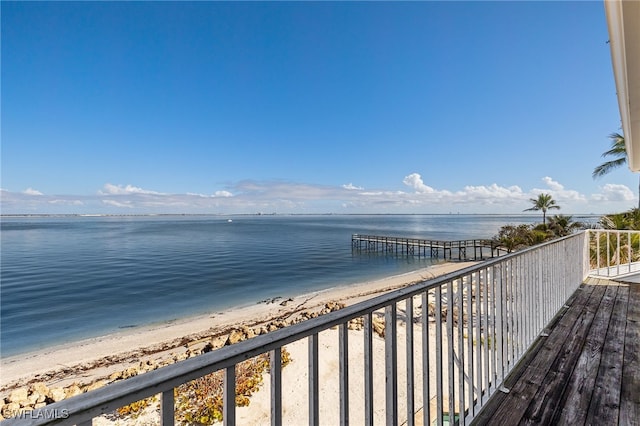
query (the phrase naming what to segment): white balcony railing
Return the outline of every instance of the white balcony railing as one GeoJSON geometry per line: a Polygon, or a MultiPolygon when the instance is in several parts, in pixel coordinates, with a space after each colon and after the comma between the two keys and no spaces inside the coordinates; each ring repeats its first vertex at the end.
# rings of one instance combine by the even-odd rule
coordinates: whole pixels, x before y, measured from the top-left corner
{"type": "Polygon", "coordinates": [[[238,363],[264,353],[270,353],[271,425],[283,424],[283,385],[280,359],[282,348],[295,341],[307,340],[308,359],[295,361],[308,363],[306,383],[300,391],[308,394],[308,422],[312,425],[328,423],[320,415],[320,404],[331,396],[319,393],[319,336],[334,327],[338,328],[339,352],[321,355],[337,357],[339,385],[335,409],[341,424],[348,424],[351,419],[363,418],[365,424],[382,423],[393,425],[405,422],[412,426],[419,415],[425,425],[450,423],[469,424],[491,395],[500,390],[504,379],[589,273],[589,230],[578,234],[488,261],[466,269],[394,291],[310,320],[229,346],[74,397],[50,405],[20,418],[5,420],[6,424],[67,424],[90,425],[94,418],[136,401],[155,395],[161,395],[160,421],[164,425],[174,425],[174,392],[179,385],[219,370],[224,371],[224,424],[235,425],[235,368],[238,363]],[[357,338],[364,340],[364,354],[356,363],[349,356],[350,342],[357,338]],[[380,338],[372,332],[375,317],[385,320],[384,342],[374,345],[380,338]],[[348,331],[349,321],[362,317],[363,331],[348,331]],[[385,388],[374,387],[373,375],[384,371],[385,388]],[[365,377],[353,381],[354,370],[365,377]],[[381,346],[383,355],[378,357],[375,349],[381,346]],[[384,410],[376,401],[384,400],[384,410]]]}
{"type": "Polygon", "coordinates": [[[640,232],[627,230],[592,230],[588,232],[589,240],[591,269],[590,274],[594,276],[611,277],[618,277],[640,272],[640,232]]]}

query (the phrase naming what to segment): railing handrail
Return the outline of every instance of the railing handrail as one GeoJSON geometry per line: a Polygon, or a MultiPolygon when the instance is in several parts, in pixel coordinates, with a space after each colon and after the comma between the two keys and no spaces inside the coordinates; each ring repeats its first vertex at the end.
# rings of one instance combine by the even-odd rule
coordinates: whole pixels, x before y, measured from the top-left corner
{"type": "Polygon", "coordinates": [[[449,244],[458,243],[475,242],[479,242],[492,244],[495,242],[489,238],[478,238],[458,240],[443,240],[427,238],[416,237],[396,236],[387,236],[367,234],[356,234],[352,234],[352,239],[361,238],[367,239],[394,240],[417,241],[426,241],[436,243],[449,244]]]}
{"type": "MultiPolygon", "coordinates": [[[[42,425],[47,424],[78,424],[144,398],[170,390],[184,383],[211,373],[234,365],[245,360],[310,336],[409,298],[491,267],[572,238],[577,238],[581,232],[496,258],[431,279],[426,280],[357,303],[333,312],[228,346],[118,382],[110,384],[102,388],[51,404],[42,409],[34,410],[33,415],[26,420],[20,419],[20,424],[42,425]],[[56,411],[63,410],[69,414],[68,418],[49,419],[44,416],[38,416],[39,410],[56,411]]],[[[5,424],[9,425],[18,419],[8,419],[5,424]]]]}

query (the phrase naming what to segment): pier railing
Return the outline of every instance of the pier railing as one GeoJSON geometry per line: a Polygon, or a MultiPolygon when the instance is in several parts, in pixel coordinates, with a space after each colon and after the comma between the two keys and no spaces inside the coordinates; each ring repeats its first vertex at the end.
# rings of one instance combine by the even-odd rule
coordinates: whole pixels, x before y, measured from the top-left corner
{"type": "Polygon", "coordinates": [[[589,241],[591,268],[591,275],[610,277],[636,273],[640,271],[640,231],[622,230],[591,230],[589,233],[589,241]]]}
{"type": "Polygon", "coordinates": [[[478,265],[394,291],[303,322],[79,395],[5,421],[9,424],[67,424],[90,425],[93,418],[139,400],[155,395],[161,395],[161,424],[173,425],[175,421],[175,392],[179,385],[220,370],[224,372],[224,424],[236,424],[236,366],[241,362],[264,353],[270,354],[270,421],[273,426],[283,424],[283,390],[296,386],[295,392],[307,394],[306,410],[310,426],[335,422],[321,416],[320,405],[330,403],[339,424],[347,425],[351,419],[362,418],[365,424],[383,422],[388,425],[413,424],[420,416],[424,425],[469,424],[493,393],[500,392],[503,380],[589,272],[589,231],[484,262],[478,265]],[[335,353],[322,352],[322,360],[332,356],[338,366],[339,390],[336,395],[320,394],[320,336],[336,333],[340,349],[335,353]],[[306,384],[282,383],[281,352],[285,346],[298,341],[306,342],[308,357],[292,361],[307,363],[307,376],[299,379],[306,384]],[[363,339],[364,353],[356,361],[348,356],[354,339],[363,339]],[[363,329],[356,331],[348,329],[352,320],[362,321],[363,329]],[[384,374],[384,387],[373,386],[376,374],[384,374]],[[384,326],[383,338],[376,335],[373,328],[383,320],[384,326]],[[355,371],[360,380],[353,380],[355,371]]]}
{"type": "Polygon", "coordinates": [[[402,237],[356,234],[352,234],[352,248],[359,251],[378,252],[428,257],[452,261],[483,260],[495,257],[507,251],[500,249],[496,243],[487,239],[474,239],[449,241],[402,237]]]}

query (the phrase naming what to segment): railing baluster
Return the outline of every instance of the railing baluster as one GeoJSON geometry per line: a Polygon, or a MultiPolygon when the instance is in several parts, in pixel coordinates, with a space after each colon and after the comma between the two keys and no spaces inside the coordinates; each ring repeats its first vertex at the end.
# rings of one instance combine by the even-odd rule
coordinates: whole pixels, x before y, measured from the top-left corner
{"type": "Polygon", "coordinates": [[[271,388],[271,426],[278,426],[282,425],[282,377],[281,375],[282,367],[281,348],[279,347],[270,352],[270,366],[271,388]]]}
{"type": "Polygon", "coordinates": [[[349,391],[348,368],[348,323],[339,324],[339,368],[340,386],[339,384],[340,392],[340,424],[344,426],[349,425],[349,391]]]}
{"type": "Polygon", "coordinates": [[[596,231],[595,233],[596,239],[596,263],[598,274],[599,275],[601,274],[600,269],[601,269],[600,264],[600,252],[601,254],[600,245],[600,235],[601,235],[600,231],[596,231]]]}
{"type": "Polygon", "coordinates": [[[617,258],[616,262],[617,266],[616,273],[618,276],[620,273],[621,254],[620,233],[621,232],[616,232],[617,254],[616,253],[617,258]]]}
{"type": "Polygon", "coordinates": [[[524,319],[523,317],[525,308],[524,299],[524,292],[523,285],[525,282],[523,267],[522,257],[520,256],[516,258],[517,276],[515,286],[515,291],[517,303],[515,308],[517,313],[517,328],[518,344],[516,354],[517,360],[523,355],[525,346],[525,334],[523,329],[524,319]]]}
{"type": "Polygon", "coordinates": [[[173,426],[175,422],[175,410],[174,391],[173,387],[172,389],[162,392],[161,397],[161,414],[160,412],[162,426],[173,426]]]}
{"type": "Polygon", "coordinates": [[[467,390],[469,419],[473,418],[475,414],[474,394],[475,380],[475,371],[474,358],[475,354],[473,342],[474,335],[473,334],[473,303],[472,298],[474,290],[474,284],[477,275],[474,273],[468,276],[466,305],[468,310],[467,317],[467,341],[468,385],[467,390]]]}
{"type": "Polygon", "coordinates": [[[607,232],[606,235],[606,242],[607,262],[607,276],[611,276],[611,269],[610,242],[610,237],[611,233],[607,232]]]}
{"type": "Polygon", "coordinates": [[[505,335],[504,331],[505,327],[504,310],[503,312],[504,300],[504,265],[500,265],[495,276],[497,289],[496,290],[496,341],[497,349],[496,347],[497,357],[497,379],[496,386],[498,386],[502,381],[504,377],[505,355],[505,343],[504,341],[505,335]]]}
{"type": "Polygon", "coordinates": [[[626,235],[627,239],[627,245],[626,243],[627,249],[627,261],[628,265],[627,272],[630,273],[632,272],[631,268],[632,258],[632,250],[631,235],[631,231],[627,231],[626,235]]]}
{"type": "Polygon", "coordinates": [[[455,411],[455,399],[456,395],[455,384],[454,361],[455,353],[453,331],[454,327],[453,306],[453,289],[454,281],[452,281],[447,284],[447,306],[446,329],[448,348],[448,352],[447,356],[448,360],[448,413],[451,424],[455,411]]]}
{"type": "Polygon", "coordinates": [[[318,340],[319,336],[316,332],[308,337],[308,362],[309,398],[309,424],[313,426],[319,425],[319,375],[318,352],[318,340]]]}
{"type": "Polygon", "coordinates": [[[397,309],[395,302],[385,307],[385,370],[386,384],[385,388],[386,400],[386,425],[398,425],[397,392],[397,340],[396,325],[397,309]]]}
{"type": "Polygon", "coordinates": [[[510,260],[509,277],[509,286],[507,291],[507,295],[509,299],[509,326],[511,331],[510,354],[510,364],[509,371],[514,367],[517,359],[518,343],[518,317],[517,302],[518,304],[516,289],[517,278],[515,275],[518,271],[516,262],[518,262],[516,258],[510,260]]]}
{"type": "Polygon", "coordinates": [[[491,371],[490,367],[491,355],[490,349],[494,348],[492,343],[490,347],[490,342],[494,340],[491,336],[491,332],[489,310],[489,296],[490,284],[489,267],[482,270],[484,278],[483,302],[483,314],[484,320],[483,324],[485,337],[483,342],[484,366],[484,389],[486,389],[485,394],[483,397],[483,402],[487,400],[490,395],[491,385],[492,382],[491,377],[491,371]]]}
{"type": "Polygon", "coordinates": [[[498,347],[501,343],[498,340],[498,318],[497,314],[498,310],[499,296],[497,290],[497,286],[496,282],[498,274],[496,272],[498,266],[491,266],[491,312],[490,316],[491,322],[491,384],[489,388],[493,390],[497,389],[498,373],[498,347]]]}
{"type": "Polygon", "coordinates": [[[364,336],[364,387],[365,409],[365,425],[373,425],[373,360],[372,317],[372,313],[370,312],[363,316],[364,336]]]}
{"type": "Polygon", "coordinates": [[[414,397],[414,365],[413,342],[413,297],[406,298],[406,370],[407,378],[406,382],[407,388],[407,426],[413,426],[414,424],[415,406],[414,405],[415,400],[414,397]]]}
{"type": "Polygon", "coordinates": [[[458,410],[460,419],[464,419],[465,405],[465,384],[464,386],[466,372],[465,365],[466,360],[464,348],[464,318],[465,314],[464,307],[464,285],[465,277],[461,277],[457,282],[457,299],[458,315],[457,328],[458,346],[457,350],[458,358],[458,372],[457,376],[458,380],[458,410]]]}
{"type": "Polygon", "coordinates": [[[475,349],[476,375],[476,389],[474,407],[474,414],[477,410],[478,404],[482,405],[483,373],[482,366],[483,359],[482,354],[483,350],[482,335],[482,301],[483,297],[482,286],[482,271],[480,270],[476,272],[476,295],[475,302],[476,306],[475,325],[475,340],[474,345],[475,349]]]}
{"type": "Polygon", "coordinates": [[[442,318],[442,285],[435,288],[435,300],[436,306],[435,310],[436,322],[436,378],[437,418],[437,426],[443,426],[443,421],[444,402],[443,399],[444,391],[443,380],[443,355],[442,351],[443,347],[442,318]]]}
{"type": "MultiPolygon", "coordinates": [[[[421,315],[422,337],[422,369],[423,391],[423,425],[431,425],[430,406],[430,347],[429,320],[428,291],[422,292],[422,311],[421,315]]],[[[368,425],[372,423],[365,423],[368,425]]]]}
{"type": "Polygon", "coordinates": [[[223,421],[225,426],[232,426],[236,424],[235,413],[235,393],[235,365],[233,365],[224,369],[223,398],[223,421]]]}

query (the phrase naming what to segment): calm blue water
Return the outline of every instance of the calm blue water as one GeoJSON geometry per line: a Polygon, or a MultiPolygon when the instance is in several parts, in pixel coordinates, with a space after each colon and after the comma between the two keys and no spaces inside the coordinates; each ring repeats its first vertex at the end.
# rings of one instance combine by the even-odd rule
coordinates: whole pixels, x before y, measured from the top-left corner
{"type": "Polygon", "coordinates": [[[105,334],[126,328],[249,304],[277,296],[289,296],[406,272],[430,265],[430,259],[351,252],[351,233],[361,233],[442,239],[491,238],[503,224],[539,222],[539,216],[413,215],[373,215],[369,216],[240,216],[222,217],[180,216],[110,217],[4,217],[1,222],[0,344],[3,357],[73,340],[105,334]]]}

